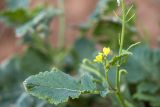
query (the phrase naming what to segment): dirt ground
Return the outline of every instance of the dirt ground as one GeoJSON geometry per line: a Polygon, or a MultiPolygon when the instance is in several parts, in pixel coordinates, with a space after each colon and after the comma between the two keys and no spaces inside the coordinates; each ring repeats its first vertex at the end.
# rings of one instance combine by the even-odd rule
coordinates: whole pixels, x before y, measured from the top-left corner
{"type": "MultiPolygon", "coordinates": [[[[158,0],[144,0],[134,0],[132,1],[130,0],[130,2],[135,2],[137,9],[137,14],[136,12],[137,18],[136,24],[139,32],[142,37],[147,36],[148,36],[151,38],[150,41],[152,47],[156,48],[158,43],[158,39],[160,39],[160,1],[158,0]]],[[[65,40],[67,45],[70,45],[74,40],[76,36],[77,34],[78,36],[78,31],[73,30],[70,26],[77,24],[77,25],[87,20],[88,15],[92,12],[95,7],[96,3],[99,0],[65,0],[66,20],[67,26],[68,24],[66,31],[66,36],[65,40]]],[[[14,30],[6,26],[1,22],[0,23],[0,61],[1,61],[9,57],[14,53],[20,50],[21,46],[20,48],[16,43],[17,39],[14,36],[14,30]]],[[[56,42],[57,40],[58,23],[56,19],[51,25],[51,28],[50,28],[52,32],[51,37],[51,42],[56,42]]],[[[44,2],[49,5],[55,5],[57,0],[32,0],[30,5],[33,7],[38,4],[44,2]]],[[[5,7],[4,4],[3,0],[1,1],[0,2],[0,10],[1,10],[5,7]]]]}

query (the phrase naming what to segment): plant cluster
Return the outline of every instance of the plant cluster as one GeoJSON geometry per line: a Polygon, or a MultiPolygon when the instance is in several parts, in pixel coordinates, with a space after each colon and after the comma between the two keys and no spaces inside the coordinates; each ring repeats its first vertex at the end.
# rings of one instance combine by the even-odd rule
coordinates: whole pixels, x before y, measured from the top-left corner
{"type": "Polygon", "coordinates": [[[144,43],[139,44],[138,34],[134,26],[135,18],[135,5],[126,5],[124,0],[99,0],[95,9],[86,22],[77,27],[79,28],[80,34],[70,48],[64,48],[65,41],[64,40],[65,35],[64,31],[66,26],[65,22],[64,7],[64,0],[59,0],[59,8],[53,8],[45,6],[40,6],[33,9],[28,9],[28,0],[6,0],[7,6],[8,6],[6,10],[0,12],[0,19],[15,30],[17,37],[20,38],[18,44],[27,46],[21,54],[22,55],[16,54],[14,55],[0,64],[0,106],[7,107],[12,104],[16,107],[85,107],[91,107],[97,104],[98,106],[105,107],[160,107],[160,87],[159,83],[160,79],[160,49],[152,49],[144,43]],[[50,32],[49,27],[50,22],[56,17],[60,18],[60,28],[58,38],[58,48],[53,48],[48,41],[50,32]],[[88,32],[92,32],[92,39],[88,39],[87,36],[88,32]],[[97,44],[104,48],[100,51],[95,48],[97,44]],[[121,13],[118,12],[120,7],[121,13]],[[41,101],[35,97],[42,99],[41,101]],[[29,96],[30,94],[36,97],[29,96]]]}

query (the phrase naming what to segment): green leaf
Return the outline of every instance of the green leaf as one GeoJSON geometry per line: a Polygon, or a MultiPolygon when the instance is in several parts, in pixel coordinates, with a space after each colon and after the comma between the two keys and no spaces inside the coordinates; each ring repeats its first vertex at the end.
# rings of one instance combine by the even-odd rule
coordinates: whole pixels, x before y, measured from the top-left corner
{"type": "Polygon", "coordinates": [[[130,102],[126,100],[125,101],[125,105],[126,103],[127,107],[135,107],[135,105],[134,105],[130,102]]]}
{"type": "Polygon", "coordinates": [[[95,48],[95,44],[91,41],[85,37],[81,37],[79,38],[75,41],[73,49],[77,55],[79,60],[80,60],[80,63],[84,58],[93,59],[93,53],[97,50],[95,48]]]}
{"type": "Polygon", "coordinates": [[[27,21],[28,21],[33,17],[31,13],[29,13],[26,9],[20,8],[18,8],[14,10],[5,10],[1,12],[0,11],[0,16],[1,20],[5,21],[6,24],[13,26],[18,26],[25,23],[27,21]]]}
{"type": "Polygon", "coordinates": [[[137,89],[138,93],[147,93],[145,92],[152,94],[156,93],[157,92],[159,88],[156,84],[149,82],[143,82],[139,84],[138,85],[137,89]]]}
{"type": "Polygon", "coordinates": [[[91,20],[96,21],[94,20],[99,20],[100,17],[102,13],[104,14],[108,14],[114,10],[116,7],[117,9],[117,6],[115,2],[116,1],[110,0],[99,0],[95,9],[89,18],[91,20]]]}
{"type": "Polygon", "coordinates": [[[94,33],[95,36],[104,35],[106,36],[107,34],[110,38],[111,36],[118,37],[118,34],[121,30],[121,23],[118,19],[117,21],[115,17],[109,17],[105,20],[100,20],[97,24],[95,28],[94,33]]]}
{"type": "Polygon", "coordinates": [[[159,107],[160,105],[160,101],[159,103],[160,99],[160,96],[156,95],[144,94],[140,93],[136,93],[133,97],[136,99],[144,101],[149,101],[152,106],[155,107],[159,107]]]}
{"type": "Polygon", "coordinates": [[[88,76],[84,75],[80,80],[80,81],[75,80],[74,78],[62,72],[57,69],[54,68],[51,72],[46,71],[46,72],[31,76],[24,81],[24,85],[27,92],[41,99],[49,101],[51,103],[57,104],[65,102],[67,102],[69,98],[70,98],[74,99],[79,97],[82,93],[87,92],[94,91],[95,89],[95,84],[94,84],[91,76],[88,76]]]}
{"type": "Polygon", "coordinates": [[[119,61],[119,60],[124,60],[125,58],[128,57],[129,55],[132,55],[132,52],[130,52],[126,50],[122,50],[122,53],[120,55],[114,56],[109,62],[107,66],[108,68],[115,65],[117,63],[117,61],[119,61]],[[124,59],[123,59],[124,58],[124,59]]]}
{"type": "Polygon", "coordinates": [[[18,27],[17,26],[16,33],[17,35],[21,37],[27,35],[32,35],[37,31],[44,32],[48,32],[48,29],[46,29],[50,23],[50,22],[54,16],[56,16],[61,13],[59,10],[51,8],[46,8],[48,9],[44,9],[38,12],[35,17],[34,17],[30,20],[28,21],[24,24],[18,27]]]}
{"type": "Polygon", "coordinates": [[[160,50],[158,49],[159,50],[152,49],[145,45],[140,45],[136,47],[131,51],[134,53],[134,54],[128,58],[128,60],[125,67],[124,67],[128,72],[127,78],[130,83],[136,83],[143,80],[148,79],[150,81],[159,81],[160,72],[159,74],[160,66],[160,62],[159,64],[160,58],[160,50]]]}
{"type": "Polygon", "coordinates": [[[29,0],[5,0],[6,4],[6,7],[9,9],[24,8],[28,7],[29,3],[29,0]]]}
{"type": "Polygon", "coordinates": [[[96,88],[96,84],[92,82],[94,81],[92,80],[94,80],[92,76],[88,74],[85,74],[81,77],[80,82],[81,80],[82,90],[89,91],[97,89],[96,88]]]}
{"type": "Polygon", "coordinates": [[[110,90],[106,88],[109,86],[107,85],[106,80],[104,74],[105,76],[105,72],[103,68],[103,67],[98,64],[98,65],[92,62],[87,59],[84,59],[82,64],[81,65],[79,70],[81,74],[82,72],[82,74],[88,72],[86,73],[90,73],[94,78],[95,83],[96,82],[98,93],[101,95],[99,96],[106,97],[110,92],[110,90]]]}
{"type": "Polygon", "coordinates": [[[33,97],[30,96],[26,93],[22,93],[14,105],[16,106],[14,107],[30,107],[34,105],[34,101],[33,97]]]}
{"type": "MultiPolygon", "coordinates": [[[[120,20],[115,17],[106,17],[105,19],[101,19],[96,23],[93,31],[93,35],[95,36],[97,42],[101,43],[102,44],[107,46],[107,45],[111,46],[111,48],[115,50],[119,48],[119,43],[117,41],[119,37],[119,35],[121,31],[122,24],[120,20]]],[[[134,39],[136,32],[136,30],[134,28],[126,25],[126,28],[124,45],[125,49],[129,45],[133,43],[134,43],[133,37],[134,39]]]]}
{"type": "Polygon", "coordinates": [[[96,76],[101,80],[103,80],[103,78],[105,78],[102,74],[100,70],[96,68],[99,68],[92,62],[87,59],[84,59],[83,62],[80,67],[80,71],[85,72],[87,72],[96,76]]]}
{"type": "MultiPolygon", "coordinates": [[[[28,75],[33,75],[38,73],[41,72],[48,70],[49,70],[53,62],[52,58],[50,54],[50,50],[48,49],[46,48],[48,47],[41,47],[47,49],[45,50],[44,51],[44,52],[38,49],[30,47],[30,49],[29,47],[21,57],[20,60],[20,65],[19,63],[20,67],[21,73],[28,75]]],[[[40,46],[37,48],[41,48],[40,46]]]]}
{"type": "Polygon", "coordinates": [[[139,81],[143,80],[147,77],[148,73],[150,70],[149,65],[150,67],[149,61],[150,63],[150,59],[147,59],[150,57],[146,57],[150,54],[150,50],[149,52],[148,48],[139,46],[140,47],[136,47],[133,51],[134,55],[133,55],[129,57],[127,62],[125,68],[128,72],[127,78],[129,82],[133,83],[137,83],[139,81]]]}
{"type": "Polygon", "coordinates": [[[15,56],[15,57],[10,58],[2,62],[1,61],[0,68],[0,87],[5,85],[7,83],[9,87],[9,84],[12,85],[15,83],[17,83],[17,81],[19,78],[19,57],[15,56]],[[16,76],[13,76],[14,75],[16,76]]]}
{"type": "Polygon", "coordinates": [[[109,95],[109,90],[103,90],[105,91],[101,91],[100,94],[101,96],[105,98],[107,95],[108,93],[109,95]]]}

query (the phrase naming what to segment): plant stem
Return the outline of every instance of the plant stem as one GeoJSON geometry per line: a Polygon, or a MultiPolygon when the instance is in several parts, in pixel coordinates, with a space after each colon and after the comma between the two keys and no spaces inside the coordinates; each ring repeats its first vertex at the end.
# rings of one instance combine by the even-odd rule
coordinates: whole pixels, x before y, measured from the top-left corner
{"type": "Polygon", "coordinates": [[[64,46],[65,36],[65,29],[66,25],[65,21],[65,17],[64,12],[65,14],[64,4],[64,0],[58,0],[58,6],[60,10],[61,8],[62,13],[59,19],[59,27],[58,40],[58,46],[61,50],[64,46]]]}
{"type": "MultiPolygon", "coordinates": [[[[120,71],[121,59],[120,59],[117,64],[116,79],[116,86],[117,90],[116,94],[118,99],[119,99],[121,106],[122,107],[126,107],[123,96],[122,95],[120,89],[120,80],[119,82],[120,78],[119,74],[120,76],[120,71]]],[[[126,19],[125,12],[125,0],[121,0],[122,14],[122,28],[120,42],[119,55],[122,53],[123,46],[124,42],[125,30],[125,23],[126,19]]]]}
{"type": "Polygon", "coordinates": [[[122,1],[121,5],[122,3],[122,29],[121,34],[120,45],[119,54],[123,53],[122,52],[124,42],[125,30],[126,19],[125,12],[125,7],[126,9],[125,5],[125,1],[123,0],[122,1]]]}
{"type": "Polygon", "coordinates": [[[109,86],[112,90],[116,90],[115,89],[112,84],[109,80],[108,74],[109,75],[108,73],[109,71],[105,69],[106,75],[106,79],[109,86]]]}
{"type": "Polygon", "coordinates": [[[118,92],[117,93],[117,97],[121,105],[121,107],[126,107],[123,96],[122,95],[120,91],[118,92]]]}

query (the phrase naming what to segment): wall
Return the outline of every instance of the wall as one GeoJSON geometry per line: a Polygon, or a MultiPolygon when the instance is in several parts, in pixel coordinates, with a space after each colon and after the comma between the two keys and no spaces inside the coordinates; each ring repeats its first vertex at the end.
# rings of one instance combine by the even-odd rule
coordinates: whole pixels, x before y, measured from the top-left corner
{"type": "MultiPolygon", "coordinates": [[[[150,41],[152,47],[157,47],[158,39],[160,36],[160,16],[159,12],[160,8],[160,2],[157,0],[145,0],[145,3],[144,0],[135,0],[132,2],[135,2],[137,9],[137,19],[136,23],[138,30],[140,33],[142,37],[147,36],[148,36],[152,39],[150,41]]],[[[66,20],[67,26],[66,37],[65,39],[66,45],[70,45],[74,40],[78,34],[78,31],[74,30],[72,26],[71,28],[72,25],[77,25],[87,20],[88,15],[90,14],[95,7],[96,3],[99,0],[65,0],[66,20]]],[[[19,51],[20,49],[21,48],[16,45],[16,39],[14,36],[14,34],[13,29],[11,29],[7,27],[1,22],[0,25],[0,61],[1,61],[10,56],[15,52],[19,51]]],[[[56,43],[57,41],[58,22],[57,18],[56,21],[51,24],[51,29],[52,33],[51,40],[52,43],[56,43]]],[[[50,5],[57,6],[57,0],[31,0],[31,7],[35,7],[34,6],[43,2],[44,4],[44,1],[46,5],[50,5]]],[[[1,11],[4,7],[4,3],[3,0],[1,0],[0,3],[0,7],[1,11]]]]}

